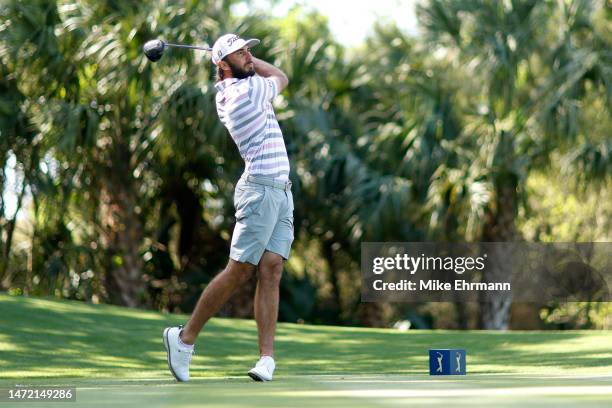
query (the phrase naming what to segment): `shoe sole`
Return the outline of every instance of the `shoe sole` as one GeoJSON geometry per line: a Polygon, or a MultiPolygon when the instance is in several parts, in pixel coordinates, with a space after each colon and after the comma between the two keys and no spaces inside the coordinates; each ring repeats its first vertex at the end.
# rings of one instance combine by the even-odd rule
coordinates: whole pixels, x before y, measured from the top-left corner
{"type": "Polygon", "coordinates": [[[168,338],[168,332],[171,328],[165,328],[163,334],[162,338],[163,340],[164,346],[166,350],[167,354],[167,360],[168,366],[172,374],[177,381],[182,382],[184,381],[180,380],[174,371],[171,364],[171,358],[169,349],[168,338]]]}
{"type": "Polygon", "coordinates": [[[249,372],[248,371],[247,375],[255,381],[258,382],[264,382],[264,380],[260,377],[253,373],[249,372]]]}
{"type": "Polygon", "coordinates": [[[267,382],[272,380],[267,380],[261,377],[255,373],[250,371],[246,374],[255,381],[258,382],[267,382]]]}

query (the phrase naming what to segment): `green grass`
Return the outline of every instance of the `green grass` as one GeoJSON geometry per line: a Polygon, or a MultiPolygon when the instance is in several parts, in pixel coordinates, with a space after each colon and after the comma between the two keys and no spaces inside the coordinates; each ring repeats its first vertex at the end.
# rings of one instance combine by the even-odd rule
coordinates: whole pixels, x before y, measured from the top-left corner
{"type": "Polygon", "coordinates": [[[276,345],[277,372],[273,384],[252,383],[245,374],[257,358],[256,326],[251,320],[212,319],[199,338],[191,370],[193,381],[188,384],[176,384],[168,371],[161,336],[164,327],[186,322],[187,316],[167,314],[85,303],[0,295],[0,388],[17,384],[70,385],[78,387],[78,406],[191,406],[203,402],[226,407],[264,404],[271,406],[349,406],[395,405],[411,401],[421,405],[494,405],[523,406],[531,402],[539,406],[609,406],[612,402],[612,331],[529,332],[423,331],[398,332],[394,330],[279,324],[276,345]],[[427,352],[428,348],[466,348],[468,356],[468,377],[432,378],[428,376],[427,352]]]}

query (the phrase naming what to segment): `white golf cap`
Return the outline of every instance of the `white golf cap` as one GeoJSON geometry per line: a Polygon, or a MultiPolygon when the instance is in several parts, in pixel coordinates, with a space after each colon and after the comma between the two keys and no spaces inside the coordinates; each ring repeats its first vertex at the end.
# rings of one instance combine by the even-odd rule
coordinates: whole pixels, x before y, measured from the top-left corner
{"type": "Polygon", "coordinates": [[[213,46],[212,51],[212,62],[216,65],[224,58],[228,55],[246,46],[251,47],[258,45],[261,41],[257,39],[252,39],[246,40],[242,38],[235,34],[225,34],[217,39],[213,46]]]}

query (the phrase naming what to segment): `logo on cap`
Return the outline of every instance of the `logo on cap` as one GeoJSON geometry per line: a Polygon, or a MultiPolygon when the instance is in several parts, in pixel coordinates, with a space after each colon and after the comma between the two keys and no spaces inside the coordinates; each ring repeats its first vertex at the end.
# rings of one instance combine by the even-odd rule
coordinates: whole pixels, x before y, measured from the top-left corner
{"type": "Polygon", "coordinates": [[[231,37],[227,40],[228,44],[228,46],[232,46],[232,44],[236,41],[240,39],[241,38],[237,35],[236,35],[232,37],[231,37]]]}

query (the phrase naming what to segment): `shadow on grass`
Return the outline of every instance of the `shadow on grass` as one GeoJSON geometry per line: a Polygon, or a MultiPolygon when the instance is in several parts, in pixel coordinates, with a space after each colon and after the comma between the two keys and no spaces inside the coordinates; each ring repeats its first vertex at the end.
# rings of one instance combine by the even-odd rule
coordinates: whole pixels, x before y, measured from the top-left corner
{"type": "MultiPolygon", "coordinates": [[[[486,373],[519,372],[528,368],[568,369],[612,366],[612,336],[610,332],[490,332],[398,331],[280,324],[277,333],[276,351],[280,375],[313,374],[422,374],[427,372],[427,349],[432,348],[465,348],[468,353],[468,370],[486,373]]],[[[100,305],[0,295],[0,378],[75,377],[167,377],[166,357],[161,340],[163,327],[184,323],[187,317],[100,305]]],[[[235,319],[213,319],[199,337],[192,369],[199,376],[242,375],[257,358],[257,336],[255,322],[235,319]]]]}
{"type": "Polygon", "coordinates": [[[303,329],[295,328],[280,328],[278,335],[283,352],[290,357],[288,364],[294,373],[319,371],[332,374],[350,373],[375,374],[428,374],[428,349],[433,348],[466,348],[468,355],[468,369],[472,372],[490,373],[521,372],[529,368],[570,369],[596,367],[612,367],[612,332],[539,332],[535,333],[515,332],[487,332],[483,331],[461,332],[427,331],[397,332],[389,331],[353,332],[338,333],[330,330],[303,329]],[[593,344],[592,348],[585,349],[587,344],[593,344]],[[300,341],[300,337],[307,341],[300,341]]]}

